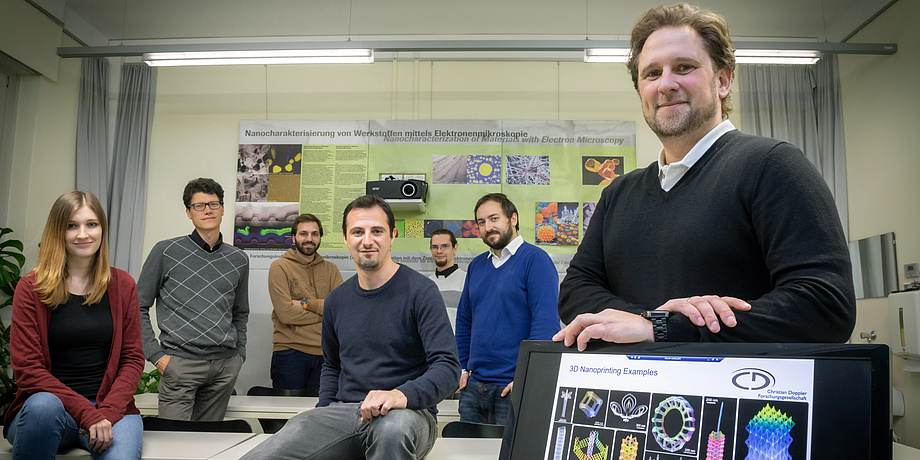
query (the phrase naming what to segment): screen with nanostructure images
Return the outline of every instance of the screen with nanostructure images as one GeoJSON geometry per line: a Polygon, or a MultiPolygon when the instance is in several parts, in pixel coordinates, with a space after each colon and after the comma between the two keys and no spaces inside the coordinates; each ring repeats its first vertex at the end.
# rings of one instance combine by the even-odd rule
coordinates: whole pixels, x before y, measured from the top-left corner
{"type": "Polygon", "coordinates": [[[636,460],[809,459],[812,410],[814,362],[806,359],[765,361],[742,358],[664,358],[660,356],[564,354],[561,359],[555,399],[545,452],[545,460],[636,460]]]}

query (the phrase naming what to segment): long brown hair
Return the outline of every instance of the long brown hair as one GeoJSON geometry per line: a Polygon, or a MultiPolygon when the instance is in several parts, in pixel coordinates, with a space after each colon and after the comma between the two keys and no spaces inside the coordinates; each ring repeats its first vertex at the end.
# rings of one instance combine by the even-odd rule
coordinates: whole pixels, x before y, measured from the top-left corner
{"type": "Polygon", "coordinates": [[[70,295],[66,288],[66,281],[70,274],[66,266],[67,258],[65,235],[68,225],[74,214],[81,208],[85,206],[95,213],[102,230],[100,246],[95,255],[92,268],[92,290],[83,305],[87,305],[99,302],[105,293],[111,276],[108,253],[108,232],[105,212],[97,197],[89,192],[73,191],[61,195],[52,206],[42,236],[35,272],[35,288],[44,304],[52,308],[66,302],[70,295]]]}

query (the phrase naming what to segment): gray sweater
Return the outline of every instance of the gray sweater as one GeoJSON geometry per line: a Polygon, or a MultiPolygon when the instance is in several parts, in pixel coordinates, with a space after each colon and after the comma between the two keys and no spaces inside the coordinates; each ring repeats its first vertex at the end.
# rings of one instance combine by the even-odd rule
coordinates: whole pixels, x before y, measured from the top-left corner
{"type": "Polygon", "coordinates": [[[154,364],[166,354],[188,359],[222,359],[238,354],[246,358],[246,329],[249,313],[248,288],[249,262],[245,252],[226,244],[218,244],[214,252],[208,252],[188,235],[158,242],[148,255],[137,283],[141,317],[142,334],[145,357],[154,364]],[[155,337],[149,311],[156,299],[156,314],[160,333],[159,340],[155,337]]]}

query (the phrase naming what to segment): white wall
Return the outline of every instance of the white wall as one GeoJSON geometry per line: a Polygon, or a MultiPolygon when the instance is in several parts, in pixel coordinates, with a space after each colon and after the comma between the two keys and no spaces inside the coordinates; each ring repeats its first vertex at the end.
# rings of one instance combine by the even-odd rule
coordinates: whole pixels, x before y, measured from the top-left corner
{"type": "MultiPolygon", "coordinates": [[[[917,78],[920,73],[920,31],[915,24],[920,15],[920,1],[899,1],[852,38],[853,42],[893,42],[898,44],[899,52],[890,56],[841,56],[840,64],[846,133],[850,238],[854,240],[892,231],[896,234],[900,281],[904,283],[902,264],[920,261],[920,216],[914,207],[920,192],[920,97],[916,89],[917,78]]],[[[907,416],[895,420],[894,430],[906,444],[920,448],[920,374],[902,371],[903,359],[893,358],[893,385],[904,393],[907,416]]],[[[857,343],[859,331],[877,331],[880,342],[891,343],[886,298],[858,300],[857,324],[852,341],[857,343]]]]}

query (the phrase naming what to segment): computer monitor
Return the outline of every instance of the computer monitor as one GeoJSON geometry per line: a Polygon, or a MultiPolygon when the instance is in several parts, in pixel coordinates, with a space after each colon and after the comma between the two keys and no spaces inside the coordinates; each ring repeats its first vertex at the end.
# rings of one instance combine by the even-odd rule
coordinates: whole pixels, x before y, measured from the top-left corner
{"type": "Polygon", "coordinates": [[[505,431],[501,458],[515,460],[603,460],[776,459],[811,460],[834,459],[865,460],[891,459],[890,352],[885,344],[650,343],[623,345],[591,343],[584,353],[555,342],[526,341],[521,344],[512,396],[513,419],[505,431]]]}

